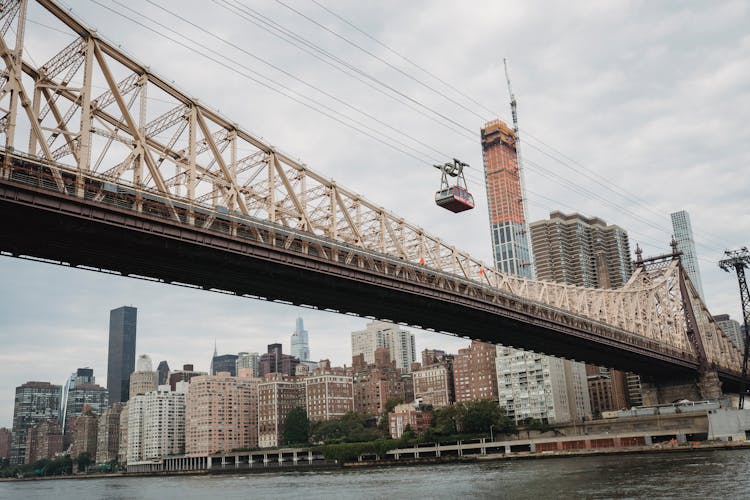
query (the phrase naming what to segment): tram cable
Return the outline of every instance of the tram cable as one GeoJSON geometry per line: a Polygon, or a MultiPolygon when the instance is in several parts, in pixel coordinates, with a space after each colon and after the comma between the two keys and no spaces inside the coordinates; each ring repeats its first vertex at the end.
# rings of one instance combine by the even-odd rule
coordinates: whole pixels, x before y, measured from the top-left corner
{"type": "MultiPolygon", "coordinates": [[[[389,144],[382,140],[381,138],[375,137],[371,134],[379,134],[384,136],[391,140],[398,141],[402,146],[410,147],[394,138],[387,136],[381,132],[375,130],[369,127],[370,133],[365,132],[354,127],[351,124],[343,123],[338,119],[327,114],[328,113],[323,112],[323,114],[348,127],[356,130],[369,136],[377,141],[382,143],[403,153],[408,155],[412,158],[417,159],[414,154],[412,154],[392,145],[394,144],[389,144]]],[[[367,117],[396,132],[403,135],[408,138],[433,151],[446,157],[451,156],[445,154],[430,146],[423,141],[417,139],[410,135],[405,133],[402,131],[395,128],[380,120],[368,113],[362,112],[363,116],[367,116],[367,117]]],[[[310,84],[302,79],[294,77],[292,74],[282,69],[277,66],[267,62],[268,61],[262,61],[275,69],[293,78],[307,86],[321,92],[325,95],[330,98],[331,97],[330,93],[327,93],[316,86],[310,84]]],[[[544,151],[540,148],[532,144],[525,142],[524,144],[529,147],[536,150],[554,160],[559,162],[563,162],[560,159],[544,151]]],[[[467,134],[460,134],[468,138],[471,138],[472,141],[476,141],[476,137],[475,133],[469,128],[458,124],[467,131],[467,134]]],[[[219,55],[223,58],[232,61],[233,63],[237,63],[235,60],[228,58],[222,54],[218,54],[217,52],[210,49],[204,45],[198,43],[198,45],[211,52],[219,55]]],[[[351,117],[348,117],[329,107],[322,104],[322,103],[312,100],[319,105],[323,106],[332,112],[340,115],[345,117],[346,119],[353,120],[351,117]]],[[[614,208],[616,208],[622,211],[629,212],[626,208],[619,204],[612,202],[611,200],[607,200],[607,203],[611,206],[614,204],[614,208]]],[[[189,47],[182,43],[174,40],[169,37],[166,37],[170,40],[201,55],[205,57],[207,56],[205,54],[201,54],[194,49],[189,47]]],[[[324,49],[317,48],[329,57],[333,57],[335,61],[336,60],[343,61],[334,56],[324,49]]],[[[348,107],[352,109],[356,109],[353,106],[340,99],[334,99],[339,103],[348,107]]],[[[237,71],[223,63],[216,61],[215,58],[207,57],[211,60],[218,63],[227,68],[237,73],[237,71]]],[[[632,216],[637,220],[643,222],[647,220],[642,217],[637,215],[630,212],[631,216],[632,216]]],[[[252,71],[263,78],[268,78],[267,76],[261,75],[253,70],[252,70],[246,66],[239,64],[242,67],[250,71],[252,71]]],[[[221,38],[211,33],[206,30],[202,30],[203,32],[212,36],[215,38],[222,40],[221,38]]],[[[278,92],[287,97],[288,97],[298,102],[300,102],[299,99],[293,97],[286,94],[282,92],[278,92]]],[[[266,19],[265,23],[271,22],[275,26],[280,26],[276,23],[264,16],[262,18],[266,19]]],[[[149,0],[146,0],[150,3],[168,12],[168,10],[149,0]]],[[[580,174],[592,180],[596,180],[589,175],[585,173],[579,171],[580,174]]],[[[176,16],[185,22],[189,23],[195,27],[195,23],[186,20],[180,16],[176,16]]],[[[321,111],[310,105],[305,103],[300,103],[302,104],[316,111],[321,111]]],[[[113,10],[109,8],[94,0],[90,0],[97,4],[112,11],[113,10]]],[[[148,16],[141,14],[145,17],[158,24],[164,27],[164,25],[155,21],[148,16]]],[[[154,30],[149,28],[131,19],[131,21],[135,22],[158,34],[160,34],[154,30]]],[[[252,57],[254,57],[254,55],[248,53],[249,51],[242,50],[243,52],[252,57]]],[[[418,159],[422,162],[426,164],[431,163],[423,159],[418,159]]],[[[607,186],[597,181],[597,183],[610,190],[607,186]]],[[[297,92],[287,87],[281,86],[292,92],[297,92]]],[[[228,43],[236,48],[238,46],[225,41],[225,43],[228,43]]],[[[654,224],[650,222],[644,222],[649,225],[654,226],[654,224]]],[[[648,208],[645,204],[641,203],[637,203],[640,205],[648,208]]],[[[594,172],[588,169],[593,175],[599,175],[594,172]]],[[[618,187],[622,192],[627,193],[628,192],[618,187]]],[[[531,163],[527,158],[524,163],[531,163]]],[[[371,77],[370,80],[373,81],[379,81],[371,77]]],[[[264,85],[261,83],[264,87],[271,88],[268,85],[264,85]]],[[[300,37],[297,37],[298,40],[305,40],[300,37]]],[[[437,158],[430,156],[433,161],[437,158]]],[[[316,46],[313,44],[309,43],[307,44],[311,46],[316,46]]],[[[655,212],[649,208],[650,212],[657,213],[655,212]]],[[[361,125],[366,127],[367,126],[358,122],[361,125]]],[[[118,5],[123,6],[118,1],[118,5]]],[[[293,44],[299,48],[300,48],[297,44],[293,44]]],[[[586,168],[580,164],[581,168],[586,168]]],[[[664,226],[659,229],[664,230],[664,226]]],[[[620,196],[625,196],[627,195],[620,194],[620,196]]],[[[311,99],[309,97],[305,96],[307,99],[311,99]]],[[[422,107],[426,106],[420,103],[422,107]]],[[[454,121],[452,122],[457,124],[459,123],[454,121]]],[[[217,0],[213,1],[218,4],[217,0]]],[[[400,93],[401,96],[406,94],[400,93]]],[[[113,11],[119,15],[122,15],[114,11],[113,11]]],[[[411,150],[416,151],[412,147],[411,150]]],[[[469,168],[475,169],[475,167],[471,167],[469,168]]],[[[571,168],[573,168],[568,165],[565,165],[571,168]]],[[[389,86],[388,86],[388,88],[394,88],[389,86]]],[[[403,104],[405,102],[399,101],[403,104]]],[[[457,132],[456,129],[452,131],[457,132]]],[[[702,247],[706,245],[701,244],[702,247]]],[[[242,76],[248,77],[243,74],[242,76]]],[[[257,14],[261,16],[263,14],[257,14]]],[[[536,139],[539,142],[543,142],[536,139]]],[[[319,2],[314,2],[317,4],[319,2]]],[[[173,15],[175,13],[170,13],[173,15]]],[[[346,66],[348,67],[352,65],[346,66]]],[[[170,31],[174,32],[173,30],[170,31]]],[[[475,170],[479,171],[478,169],[475,170]]],[[[258,11],[252,11],[257,12],[258,11]]],[[[283,27],[280,28],[283,29],[283,27]]],[[[440,114],[437,115],[440,116],[440,114]]],[[[666,231],[669,232],[669,230],[666,231]]]]}

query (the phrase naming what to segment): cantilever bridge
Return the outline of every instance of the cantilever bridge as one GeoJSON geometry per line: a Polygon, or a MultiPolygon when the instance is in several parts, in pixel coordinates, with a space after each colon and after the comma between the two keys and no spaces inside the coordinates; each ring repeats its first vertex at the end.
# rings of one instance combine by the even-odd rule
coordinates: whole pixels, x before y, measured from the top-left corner
{"type": "Polygon", "coordinates": [[[7,255],[35,258],[82,268],[383,319],[640,373],[653,381],[692,382],[701,397],[713,397],[736,389],[740,380],[742,355],[718,327],[686,276],[676,255],[640,262],[626,286],[615,290],[591,289],[506,275],[309,169],[187,95],[109,43],[50,0],[37,2],[77,38],[69,45],[55,48],[42,66],[24,58],[24,47],[32,43],[35,26],[26,22],[27,0],[4,1],[0,10],[0,51],[4,65],[0,77],[0,161],[0,251],[7,255]]]}

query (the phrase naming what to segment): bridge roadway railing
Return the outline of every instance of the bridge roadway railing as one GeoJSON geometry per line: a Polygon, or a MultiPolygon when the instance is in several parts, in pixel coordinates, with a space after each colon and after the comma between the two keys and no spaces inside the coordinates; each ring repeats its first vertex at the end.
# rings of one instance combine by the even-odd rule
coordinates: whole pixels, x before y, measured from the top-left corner
{"type": "Polygon", "coordinates": [[[692,352],[674,347],[662,341],[650,339],[614,326],[542,303],[518,296],[470,279],[322,236],[273,223],[227,210],[221,206],[213,207],[175,196],[167,198],[154,190],[145,189],[120,179],[115,183],[103,176],[91,173],[84,174],[82,184],[80,171],[70,167],[23,154],[0,152],[0,158],[10,157],[9,170],[1,182],[9,181],[63,194],[67,197],[111,206],[135,212],[142,216],[164,219],[202,231],[219,232],[232,237],[262,245],[282,246],[285,250],[334,262],[339,266],[347,266],[383,274],[455,294],[466,296],[532,317],[541,318],[622,344],[628,345],[689,363],[697,363],[697,358],[692,352]]]}

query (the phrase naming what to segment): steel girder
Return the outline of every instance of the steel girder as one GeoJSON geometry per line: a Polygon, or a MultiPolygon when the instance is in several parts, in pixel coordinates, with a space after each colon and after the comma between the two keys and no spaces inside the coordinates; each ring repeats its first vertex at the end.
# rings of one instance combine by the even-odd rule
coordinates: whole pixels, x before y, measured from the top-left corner
{"type": "MultiPolygon", "coordinates": [[[[19,143],[29,144],[25,153],[47,161],[57,189],[83,198],[89,180],[98,179],[137,190],[134,210],[142,210],[150,194],[166,201],[168,216],[177,222],[210,227],[217,214],[226,213],[261,220],[370,252],[374,252],[497,290],[621,329],[693,358],[698,356],[695,339],[689,338],[685,307],[687,300],[695,314],[699,338],[708,364],[739,373],[742,355],[721,331],[689,282],[683,287],[690,297],[683,297],[679,281],[684,279],[678,260],[652,273],[639,267],[626,285],[616,290],[592,289],[507,275],[316,172],[191,97],[108,42],[50,0],[36,2],[78,38],[50,56],[47,63],[38,67],[22,58],[26,37],[34,34],[26,22],[26,0],[3,2],[0,19],[3,24],[0,45],[3,64],[0,95],[0,136],[8,153],[20,152],[19,143]],[[62,179],[65,172],[76,174],[73,189],[62,179]],[[213,214],[206,218],[195,216],[200,210],[213,214]],[[189,207],[186,217],[176,206],[189,207]]],[[[368,260],[353,253],[347,258],[368,260]]],[[[7,177],[10,168],[5,164],[2,173],[7,177]]]]}

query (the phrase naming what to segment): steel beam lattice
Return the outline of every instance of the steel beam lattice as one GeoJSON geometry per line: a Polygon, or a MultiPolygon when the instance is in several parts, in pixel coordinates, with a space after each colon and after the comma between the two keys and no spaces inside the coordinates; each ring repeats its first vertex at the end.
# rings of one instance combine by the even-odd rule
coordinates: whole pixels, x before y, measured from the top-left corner
{"type": "Polygon", "coordinates": [[[243,221],[258,221],[286,228],[291,232],[284,244],[291,247],[296,233],[314,241],[332,241],[336,247],[319,243],[319,251],[346,264],[356,262],[386,271],[373,255],[384,256],[396,263],[388,272],[414,273],[416,268],[435,273],[437,283],[473,294],[478,286],[504,297],[516,297],[628,332],[651,343],[732,372],[739,372],[743,356],[720,330],[688,280],[686,284],[678,258],[654,271],[641,266],[621,289],[594,289],[509,276],[309,168],[188,95],[101,37],[51,0],[35,2],[77,38],[42,60],[49,61],[39,67],[22,57],[27,48],[36,50],[26,23],[27,0],[4,1],[0,9],[0,52],[4,65],[0,81],[0,136],[5,152],[0,179],[11,179],[13,155],[40,159],[49,175],[49,188],[70,197],[115,202],[135,212],[154,213],[186,226],[209,229],[229,216],[238,222],[227,224],[228,232],[255,231],[257,237],[263,236],[259,230],[243,229],[243,221]]]}

